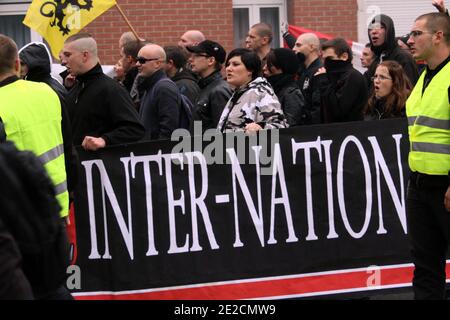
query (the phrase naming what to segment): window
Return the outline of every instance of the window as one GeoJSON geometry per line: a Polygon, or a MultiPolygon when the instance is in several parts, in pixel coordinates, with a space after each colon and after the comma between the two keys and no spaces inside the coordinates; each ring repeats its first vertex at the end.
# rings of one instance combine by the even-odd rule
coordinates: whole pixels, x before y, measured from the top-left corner
{"type": "Polygon", "coordinates": [[[17,44],[19,48],[32,41],[42,41],[42,37],[37,33],[30,29],[22,23],[26,13],[29,5],[32,1],[20,1],[0,0],[0,33],[4,34],[14,39],[17,44]]]}
{"type": "Polygon", "coordinates": [[[245,38],[250,27],[256,23],[263,22],[270,24],[272,27],[274,38],[272,42],[272,47],[275,48],[279,47],[282,42],[282,38],[280,30],[282,20],[283,21],[287,21],[286,16],[286,9],[285,0],[255,0],[251,1],[247,0],[233,0],[233,11],[234,33],[234,47],[245,47],[245,38]]]}

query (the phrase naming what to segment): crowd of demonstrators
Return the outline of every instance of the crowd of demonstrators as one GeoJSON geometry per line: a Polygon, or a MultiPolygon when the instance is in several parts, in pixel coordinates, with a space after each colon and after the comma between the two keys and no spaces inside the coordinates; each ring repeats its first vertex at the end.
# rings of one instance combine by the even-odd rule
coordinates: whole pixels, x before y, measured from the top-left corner
{"type": "Polygon", "coordinates": [[[407,196],[408,232],[412,247],[412,256],[415,267],[413,281],[414,294],[416,299],[444,299],[446,278],[445,274],[446,256],[450,239],[450,18],[445,13],[433,13],[420,16],[414,22],[408,42],[415,60],[425,60],[427,64],[426,68],[421,75],[406,104],[406,109],[409,126],[409,135],[411,147],[409,154],[409,164],[411,171],[408,187],[407,196]]]}
{"type": "Polygon", "coordinates": [[[287,127],[286,121],[277,97],[272,88],[265,78],[261,77],[262,64],[260,59],[256,52],[243,48],[239,48],[231,51],[228,56],[226,62],[226,75],[227,81],[234,89],[233,94],[224,109],[219,121],[217,129],[221,132],[243,131],[246,133],[254,133],[262,129],[281,128],[287,127]]]}
{"type": "Polygon", "coordinates": [[[80,33],[70,37],[65,42],[62,54],[62,62],[67,68],[68,72],[76,77],[76,83],[67,96],[67,100],[72,129],[73,141],[74,145],[81,145],[84,149],[94,151],[106,146],[137,141],[143,137],[144,130],[129,94],[125,89],[114,80],[105,75],[99,62],[96,40],[89,35],[80,33]]]}
{"type": "Polygon", "coordinates": [[[227,83],[222,77],[221,70],[226,57],[226,52],[224,48],[216,42],[209,40],[205,40],[194,46],[188,46],[187,49],[191,54],[189,60],[192,70],[199,78],[198,84],[200,88],[200,92],[198,98],[194,104],[193,117],[194,121],[201,121],[203,131],[217,128],[221,115],[226,104],[231,96],[231,89],[227,83]]]}
{"type": "Polygon", "coordinates": [[[318,70],[315,76],[320,91],[322,104],[321,109],[322,119],[323,123],[357,121],[363,119],[363,110],[368,98],[368,89],[363,75],[352,66],[352,51],[345,39],[337,38],[325,42],[322,47],[324,66],[318,70]]]}
{"type": "Polygon", "coordinates": [[[305,106],[305,100],[296,80],[295,79],[296,70],[298,70],[299,62],[295,54],[292,50],[285,48],[277,48],[270,51],[266,56],[263,69],[264,75],[272,87],[279,100],[286,119],[290,127],[296,126],[304,124],[308,117],[305,106]]]}
{"type": "MultiPolygon", "coordinates": [[[[408,193],[408,219],[415,266],[414,287],[417,298],[441,297],[443,293],[445,254],[450,237],[449,140],[450,135],[449,92],[449,16],[442,0],[433,0],[433,4],[440,12],[419,17],[408,35],[396,38],[393,19],[383,14],[375,16],[368,25],[369,42],[364,49],[360,64],[368,71],[363,75],[352,66],[353,54],[348,42],[340,37],[324,41],[311,32],[295,38],[286,31],[283,35],[290,48],[271,48],[273,35],[271,26],[265,23],[254,24],[248,31],[244,48],[235,48],[228,55],[221,44],[205,37],[200,30],[188,30],[182,34],[177,46],[162,47],[138,38],[130,31],[120,36],[116,80],[105,75],[99,62],[96,40],[89,35],[80,33],[68,38],[60,55],[61,64],[67,68],[62,74],[63,86],[50,76],[51,57],[43,43],[31,43],[19,51],[10,37],[0,36],[0,141],[14,141],[19,150],[30,150],[44,162],[63,216],[67,216],[69,199],[68,191],[73,191],[77,178],[75,145],[92,152],[108,146],[145,140],[170,139],[173,132],[184,125],[186,98],[191,102],[192,120],[200,122],[203,130],[214,129],[220,133],[242,131],[249,134],[262,130],[325,123],[383,119],[407,116],[412,150],[408,158],[412,173],[408,193]],[[416,61],[424,61],[420,78],[416,61]],[[424,216],[425,211],[434,213],[432,217],[424,216]],[[18,80],[19,70],[25,80],[18,80]]],[[[26,283],[27,272],[16,268],[23,252],[14,242],[15,235],[8,228],[10,222],[0,215],[0,247],[8,248],[12,264],[1,269],[17,278],[18,285],[10,294],[25,297],[64,297],[65,293],[56,287],[37,294],[34,283],[26,283]]],[[[0,286],[0,298],[8,288],[0,286]]],[[[193,122],[188,127],[195,129],[193,122]]]]}
{"type": "Polygon", "coordinates": [[[177,46],[166,46],[164,48],[166,55],[166,61],[164,69],[167,75],[171,80],[175,82],[179,89],[181,93],[185,95],[191,102],[193,105],[197,100],[200,92],[200,88],[198,84],[198,80],[192,72],[186,68],[187,60],[188,58],[184,50],[177,46]]]}
{"type": "Polygon", "coordinates": [[[142,98],[139,113],[139,117],[145,128],[145,139],[151,140],[160,139],[170,139],[172,132],[178,128],[180,120],[182,99],[177,85],[165,74],[164,67],[166,59],[165,51],[161,46],[154,44],[146,44],[139,52],[137,63],[139,74],[143,79],[139,86],[141,91],[145,92],[142,98]]]}
{"type": "Polygon", "coordinates": [[[399,117],[405,117],[406,115],[405,107],[406,101],[412,89],[411,83],[400,65],[394,61],[385,61],[379,64],[372,79],[374,89],[370,97],[364,113],[364,120],[374,120],[399,117]]]}

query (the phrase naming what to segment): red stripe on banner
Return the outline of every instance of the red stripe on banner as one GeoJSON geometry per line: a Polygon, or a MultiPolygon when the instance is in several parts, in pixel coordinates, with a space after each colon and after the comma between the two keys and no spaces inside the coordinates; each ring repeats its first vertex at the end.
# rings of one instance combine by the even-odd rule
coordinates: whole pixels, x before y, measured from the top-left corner
{"type": "MultiPolygon", "coordinates": [[[[178,288],[161,290],[155,289],[149,292],[136,292],[112,294],[107,294],[77,295],[75,299],[82,300],[93,300],[102,299],[109,300],[113,299],[122,300],[222,300],[245,299],[255,299],[269,297],[273,298],[287,296],[323,294],[330,292],[338,293],[340,291],[346,291],[354,289],[360,289],[354,291],[362,291],[398,285],[407,285],[411,283],[414,268],[410,266],[396,267],[379,269],[380,283],[376,283],[376,271],[371,271],[361,270],[330,274],[323,274],[295,277],[287,279],[277,279],[253,281],[247,281],[239,283],[232,283],[199,285],[195,287],[178,288]]],[[[447,263],[446,270],[450,280],[450,263],[447,263]]]]}

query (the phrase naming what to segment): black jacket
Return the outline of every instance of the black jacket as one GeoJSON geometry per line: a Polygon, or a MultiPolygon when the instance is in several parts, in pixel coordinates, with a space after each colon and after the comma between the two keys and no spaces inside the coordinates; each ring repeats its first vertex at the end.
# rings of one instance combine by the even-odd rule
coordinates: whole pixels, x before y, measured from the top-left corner
{"type": "Polygon", "coordinates": [[[43,45],[33,43],[22,48],[19,55],[22,62],[24,62],[28,67],[28,72],[24,79],[30,81],[46,83],[48,85],[57,93],[60,101],[62,110],[61,115],[62,116],[61,127],[64,144],[65,167],[66,167],[68,191],[72,192],[75,187],[77,179],[77,159],[76,152],[73,146],[72,130],[66,102],[68,92],[64,86],[51,76],[51,72],[50,57],[47,50],[43,45]]]}
{"type": "Polygon", "coordinates": [[[25,300],[33,299],[33,293],[29,282],[24,273],[22,266],[22,258],[17,243],[0,218],[0,300],[25,300]]]}
{"type": "Polygon", "coordinates": [[[322,106],[323,123],[355,121],[363,120],[363,109],[367,102],[368,98],[368,90],[363,76],[360,72],[353,68],[351,62],[347,61],[338,61],[338,65],[332,69],[327,69],[327,73],[316,76],[315,79],[320,87],[322,106]]]}
{"type": "Polygon", "coordinates": [[[98,63],[94,68],[82,75],[77,76],[77,83],[74,87],[68,94],[69,113],[72,124],[72,129],[74,145],[81,145],[85,136],[103,137],[107,145],[112,145],[133,142],[141,140],[144,135],[144,128],[138,118],[138,114],[134,107],[129,94],[119,83],[103,73],[101,66],[98,63]]]}
{"type": "Polygon", "coordinates": [[[305,100],[303,95],[295,80],[293,75],[285,74],[279,74],[268,77],[268,81],[271,85],[280,102],[283,112],[290,127],[299,125],[303,125],[308,117],[306,113],[305,106],[305,100]]]}
{"type": "Polygon", "coordinates": [[[191,71],[181,68],[171,79],[175,82],[179,89],[181,93],[185,95],[192,103],[194,105],[198,97],[200,92],[200,88],[197,83],[197,79],[191,71]]]}
{"type": "Polygon", "coordinates": [[[170,139],[172,132],[179,127],[180,120],[181,98],[179,90],[175,83],[167,77],[163,70],[158,70],[139,85],[141,89],[145,90],[145,93],[141,100],[141,105],[139,111],[139,116],[145,128],[145,140],[166,139],[170,139]]]}
{"type": "MultiPolygon", "coordinates": [[[[65,228],[62,223],[59,213],[60,207],[56,198],[53,185],[43,165],[33,153],[28,151],[18,151],[12,142],[8,142],[0,144],[0,189],[0,219],[4,227],[14,239],[22,257],[22,269],[30,284],[35,298],[42,298],[52,294],[65,283],[67,267],[69,263],[69,246],[65,228]]],[[[17,264],[17,256],[10,245],[11,264],[17,264]]],[[[14,273],[18,278],[21,273],[14,273]]],[[[22,285],[27,286],[22,281],[22,285]]]]}
{"type": "Polygon", "coordinates": [[[310,64],[307,68],[303,69],[299,76],[299,88],[301,89],[305,99],[305,115],[308,117],[304,119],[305,124],[317,124],[321,123],[321,102],[320,87],[316,82],[314,76],[318,69],[323,66],[321,59],[318,58],[310,64]]]}
{"type": "Polygon", "coordinates": [[[232,95],[232,91],[227,82],[223,79],[219,69],[207,77],[202,79],[198,82],[201,91],[197,100],[194,106],[194,121],[201,121],[203,131],[217,128],[221,115],[225,106],[232,95]]]}
{"type": "Polygon", "coordinates": [[[369,79],[375,74],[376,68],[381,61],[392,60],[397,62],[402,66],[413,86],[417,82],[419,75],[416,63],[411,55],[407,52],[399,47],[395,38],[395,29],[393,21],[389,16],[382,14],[373,18],[372,22],[378,21],[385,26],[386,33],[384,44],[378,47],[374,46],[370,38],[370,30],[369,33],[369,38],[371,45],[371,50],[375,53],[375,58],[368,70],[367,80],[369,79]]]}
{"type": "Polygon", "coordinates": [[[122,82],[123,86],[125,87],[128,92],[131,92],[135,79],[139,72],[137,67],[133,67],[126,73],[123,81],[122,82]]]}

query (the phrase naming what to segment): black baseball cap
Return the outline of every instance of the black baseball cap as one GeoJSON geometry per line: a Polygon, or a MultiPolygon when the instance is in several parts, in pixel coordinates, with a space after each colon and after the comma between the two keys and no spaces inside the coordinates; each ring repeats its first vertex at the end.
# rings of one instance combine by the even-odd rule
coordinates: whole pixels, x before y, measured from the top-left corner
{"type": "Polygon", "coordinates": [[[209,40],[204,40],[197,45],[195,46],[187,46],[186,48],[188,52],[201,54],[202,53],[203,53],[209,56],[211,56],[215,58],[215,60],[221,64],[225,62],[226,55],[226,51],[224,49],[219,43],[209,40]]]}

